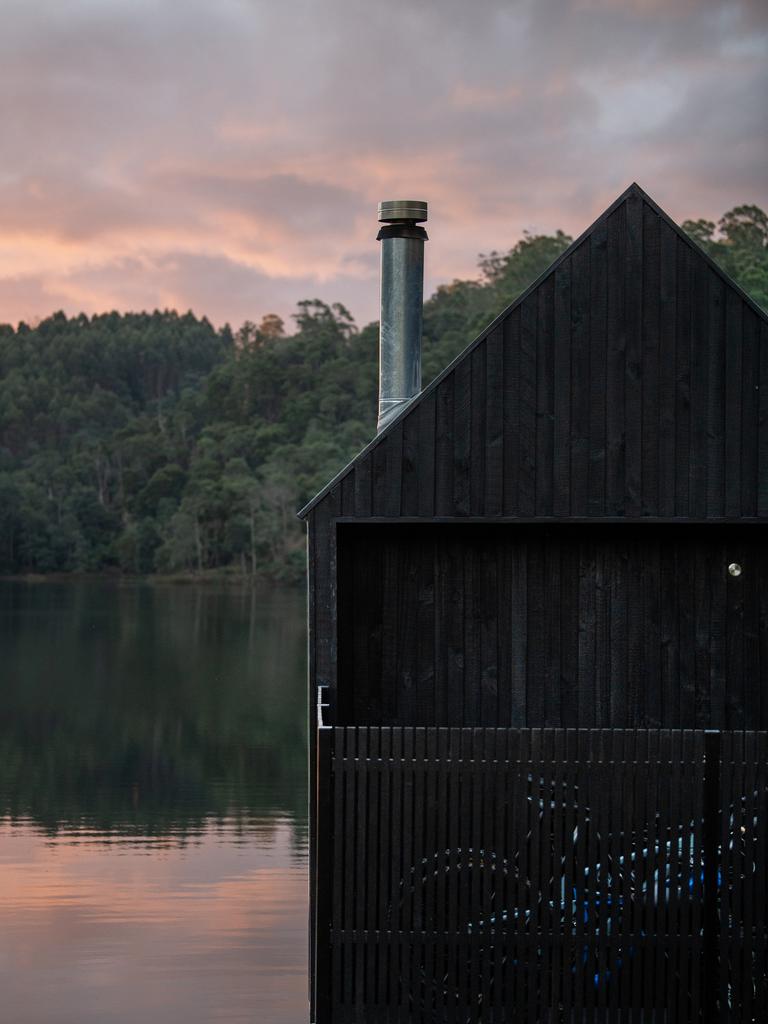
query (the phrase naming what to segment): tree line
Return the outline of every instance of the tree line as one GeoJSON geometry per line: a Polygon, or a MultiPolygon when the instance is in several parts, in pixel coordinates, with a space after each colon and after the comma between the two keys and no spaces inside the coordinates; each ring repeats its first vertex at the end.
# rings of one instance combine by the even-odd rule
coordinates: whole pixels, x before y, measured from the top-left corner
{"type": "MultiPolygon", "coordinates": [[[[298,579],[304,568],[303,535],[294,513],[370,439],[375,431],[377,372],[377,323],[359,329],[344,306],[314,299],[299,302],[291,331],[277,315],[216,330],[207,319],[171,311],[67,317],[60,311],[36,324],[0,325],[0,574],[117,571],[131,574],[224,572],[253,577],[298,579]]],[[[427,383],[572,242],[560,230],[555,235],[525,235],[510,251],[480,256],[478,278],[441,285],[424,306],[423,377],[427,383]]],[[[768,309],[768,217],[759,207],[741,205],[726,213],[717,224],[706,220],[687,221],[683,227],[761,305],[768,309]]]]}

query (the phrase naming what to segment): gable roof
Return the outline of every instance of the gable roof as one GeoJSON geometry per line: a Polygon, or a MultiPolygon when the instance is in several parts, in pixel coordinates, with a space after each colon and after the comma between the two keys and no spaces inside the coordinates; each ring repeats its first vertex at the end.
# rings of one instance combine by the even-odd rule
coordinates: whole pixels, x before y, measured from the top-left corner
{"type": "MultiPolygon", "coordinates": [[[[368,460],[394,436],[401,432],[405,421],[415,416],[419,407],[430,400],[450,376],[460,367],[471,359],[473,353],[496,332],[538,292],[555,278],[559,269],[569,264],[587,241],[604,232],[613,215],[629,202],[644,204],[654,217],[659,219],[693,255],[693,260],[714,274],[731,293],[739,298],[764,325],[768,325],[768,315],[646,194],[636,183],[632,183],[548,268],[505,309],[450,363],[417,395],[335,476],[296,514],[303,519],[343,483],[347,477],[368,460]]],[[[761,514],[768,514],[768,483],[766,483],[765,506],[761,514]]]]}

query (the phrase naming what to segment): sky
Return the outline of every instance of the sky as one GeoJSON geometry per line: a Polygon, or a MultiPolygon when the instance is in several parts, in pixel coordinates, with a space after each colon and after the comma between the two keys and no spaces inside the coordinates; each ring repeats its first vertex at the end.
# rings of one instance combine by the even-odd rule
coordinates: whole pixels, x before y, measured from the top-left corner
{"type": "Polygon", "coordinates": [[[265,0],[0,0],[0,322],[33,321],[61,308],[67,313],[174,308],[235,325],[275,312],[287,319],[302,298],[345,303],[361,325],[378,316],[377,201],[412,197],[430,202],[425,292],[442,282],[475,275],[478,253],[509,249],[525,231],[579,233],[634,179],[675,219],[718,217],[745,201],[768,208],[768,3],[758,0],[265,0]]]}

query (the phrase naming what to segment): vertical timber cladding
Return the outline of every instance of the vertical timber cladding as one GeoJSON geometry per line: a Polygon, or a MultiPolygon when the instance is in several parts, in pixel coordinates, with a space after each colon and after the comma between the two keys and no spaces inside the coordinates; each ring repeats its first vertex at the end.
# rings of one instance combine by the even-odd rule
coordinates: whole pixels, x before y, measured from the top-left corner
{"type": "Polygon", "coordinates": [[[768,317],[687,236],[636,187],[623,196],[386,429],[302,513],[360,518],[522,517],[721,519],[768,518],[768,317]]]}
{"type": "MultiPolygon", "coordinates": [[[[310,641],[315,683],[335,688],[337,679],[336,522],[358,520],[563,520],[768,523],[768,317],[636,186],[632,186],[532,287],[511,306],[325,489],[303,511],[317,540],[310,562],[310,595],[315,611],[310,641]]],[[[681,711],[681,723],[693,727],[703,721],[700,706],[691,718],[681,711]]]]}
{"type": "Polygon", "coordinates": [[[517,524],[413,525],[340,524],[338,535],[339,593],[339,651],[338,724],[365,725],[768,729],[768,532],[758,527],[666,524],[556,525],[517,524]],[[733,576],[728,565],[739,565],[739,575],[733,576]]]}
{"type": "MultiPolygon", "coordinates": [[[[316,1017],[327,1021],[317,1000],[339,963],[322,916],[338,893],[321,864],[340,870],[332,844],[347,841],[349,820],[328,831],[333,815],[354,811],[348,787],[389,777],[377,758],[342,757],[351,774],[339,794],[328,730],[316,733],[316,687],[328,687],[330,710],[325,724],[392,734],[418,742],[421,728],[538,727],[641,730],[735,729],[744,740],[723,735],[722,797],[735,810],[718,821],[730,909],[720,914],[718,993],[701,1001],[725,1012],[739,992],[750,1006],[763,1005],[765,992],[750,995],[749,935],[755,963],[765,964],[768,793],[763,758],[737,743],[764,745],[768,720],[768,569],[763,527],[768,523],[768,317],[634,184],[532,285],[300,512],[309,525],[312,906],[317,924],[312,955],[316,1017]],[[327,759],[315,775],[317,749],[327,759]],[[730,839],[738,815],[740,844],[730,839]]],[[[437,756],[427,769],[454,786],[464,770],[437,756]]],[[[670,796],[685,822],[692,820],[681,789],[670,796]]],[[[584,1020],[585,993],[574,997],[572,1020],[584,1020]]],[[[674,1018],[682,1024],[706,1019],[691,1007],[674,1018]]],[[[355,974],[353,1003],[370,982],[355,974]]],[[[632,816],[632,803],[620,802],[615,812],[632,816]]],[[[395,1019],[400,1011],[392,1007],[375,1019],[395,1019]]],[[[755,1018],[734,1008],[732,1020],[755,1018]]]]}

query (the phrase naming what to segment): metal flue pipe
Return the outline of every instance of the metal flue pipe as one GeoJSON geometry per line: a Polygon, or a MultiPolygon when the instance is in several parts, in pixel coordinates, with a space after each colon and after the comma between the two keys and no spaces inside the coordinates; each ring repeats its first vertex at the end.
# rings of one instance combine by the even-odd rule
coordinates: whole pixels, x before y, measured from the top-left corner
{"type": "Polygon", "coordinates": [[[425,229],[417,225],[427,220],[427,203],[422,201],[396,200],[379,203],[378,218],[382,226],[377,237],[381,244],[381,302],[379,364],[379,400],[378,427],[379,431],[395,416],[399,409],[421,391],[421,349],[423,289],[424,243],[428,237],[425,229]]]}

